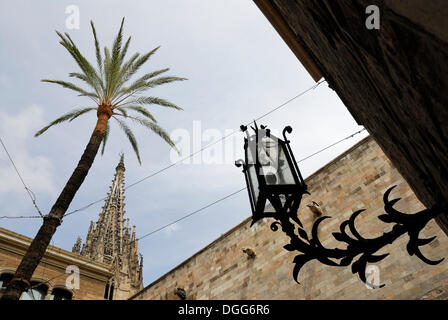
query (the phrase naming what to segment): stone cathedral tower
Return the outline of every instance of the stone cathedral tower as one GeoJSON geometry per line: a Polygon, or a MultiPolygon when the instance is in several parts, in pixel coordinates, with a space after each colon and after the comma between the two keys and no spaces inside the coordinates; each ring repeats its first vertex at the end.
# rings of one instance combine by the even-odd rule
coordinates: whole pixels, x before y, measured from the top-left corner
{"type": "Polygon", "coordinates": [[[124,173],[125,169],[124,162],[124,157],[122,153],[118,166],[117,164],[115,175],[106,200],[95,226],[94,221],[91,221],[86,240],[81,249],[81,238],[79,236],[71,252],[77,253],[90,259],[108,264],[115,276],[109,282],[105,289],[105,299],[126,299],[142,289],[143,288],[142,279],[143,258],[138,251],[138,241],[135,236],[135,225],[131,230],[129,226],[129,218],[124,219],[124,173]]]}

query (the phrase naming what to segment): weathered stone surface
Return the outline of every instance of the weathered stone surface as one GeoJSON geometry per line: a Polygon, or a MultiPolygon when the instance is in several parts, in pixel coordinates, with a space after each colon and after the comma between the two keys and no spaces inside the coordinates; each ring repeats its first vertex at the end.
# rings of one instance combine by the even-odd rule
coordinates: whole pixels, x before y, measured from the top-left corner
{"type": "MultiPolygon", "coordinates": [[[[175,299],[173,293],[176,288],[186,288],[186,299],[439,299],[448,295],[448,259],[436,266],[429,266],[406,252],[407,237],[403,236],[379,253],[389,252],[390,256],[377,264],[380,271],[380,281],[386,284],[385,288],[374,290],[367,289],[357,276],[352,274],[349,267],[342,268],[326,266],[315,261],[307,263],[299,275],[300,285],[293,280],[292,271],[293,267],[292,260],[297,253],[287,251],[282,247],[290,241],[281,231],[272,232],[269,227],[273,219],[262,220],[251,228],[249,218],[183,263],[142,290],[132,299],[175,299]],[[253,259],[248,259],[242,248],[251,248],[257,256],[253,259]]],[[[390,228],[376,217],[383,212],[382,194],[392,185],[397,185],[390,198],[402,197],[395,207],[404,212],[416,212],[424,208],[402,177],[372,138],[368,137],[305,180],[312,196],[305,196],[298,214],[308,232],[316,217],[305,205],[315,200],[323,210],[323,214],[334,217],[321,225],[319,235],[326,247],[341,246],[333,239],[332,232],[338,231],[339,224],[357,210],[363,208],[368,210],[355,220],[361,234],[367,238],[379,236],[390,228]]],[[[433,220],[422,231],[422,237],[438,236],[437,243],[423,247],[423,253],[433,259],[448,257],[448,239],[433,220]]]]}
{"type": "MultiPolygon", "coordinates": [[[[46,299],[50,299],[51,292],[55,288],[65,289],[73,294],[73,300],[103,300],[106,283],[113,275],[108,265],[98,262],[83,258],[76,254],[50,245],[47,250],[43,258],[36,269],[30,281],[43,282],[48,289],[46,299]],[[67,277],[74,275],[71,273],[66,273],[66,268],[73,265],[79,267],[80,275],[79,288],[68,289],[66,286],[67,277]]],[[[0,274],[14,274],[14,273],[22,258],[32,239],[6,229],[0,228],[0,274]]]]}

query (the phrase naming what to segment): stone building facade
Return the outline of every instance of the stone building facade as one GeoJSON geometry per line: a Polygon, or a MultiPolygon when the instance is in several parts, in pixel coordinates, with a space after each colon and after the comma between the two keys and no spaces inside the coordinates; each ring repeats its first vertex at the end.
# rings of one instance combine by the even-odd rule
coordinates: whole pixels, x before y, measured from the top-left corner
{"type": "Polygon", "coordinates": [[[129,218],[125,219],[124,200],[124,174],[125,170],[124,161],[124,156],[121,155],[120,161],[117,166],[114,178],[104,205],[96,223],[91,220],[85,243],[81,246],[82,239],[79,236],[71,251],[89,259],[103,263],[108,265],[113,275],[106,286],[105,299],[126,299],[143,288],[142,278],[143,258],[139,253],[138,248],[138,241],[135,236],[135,225],[131,230],[129,224],[129,218]]]}
{"type": "MultiPolygon", "coordinates": [[[[49,245],[43,258],[35,271],[31,280],[31,285],[33,286],[38,283],[43,284],[37,288],[32,295],[30,292],[23,294],[22,299],[34,299],[45,300],[58,299],[62,298],[76,300],[103,300],[106,284],[113,275],[108,265],[97,261],[93,261],[89,259],[51,245],[49,245]],[[79,271],[79,287],[73,282],[67,278],[75,273],[67,266],[77,266],[79,271]],[[74,286],[67,287],[67,280],[74,286]]],[[[31,238],[24,236],[0,227],[0,288],[5,288],[6,284],[14,274],[16,269],[32,240],[31,238]]]]}
{"type": "MultiPolygon", "coordinates": [[[[171,299],[277,299],[448,299],[448,259],[435,266],[427,265],[414,256],[409,256],[406,250],[407,236],[403,236],[378,253],[390,252],[390,256],[375,264],[380,283],[386,286],[380,289],[369,289],[357,276],[351,273],[350,267],[330,267],[313,260],[305,265],[298,276],[299,284],[293,280],[293,258],[297,253],[287,251],[282,247],[290,241],[281,231],[273,232],[270,228],[273,219],[262,220],[250,227],[252,219],[248,218],[237,226],[132,297],[136,300],[171,299]]],[[[383,212],[383,194],[391,185],[397,185],[390,198],[402,198],[394,207],[402,212],[411,213],[419,211],[424,208],[403,178],[371,137],[367,137],[306,179],[311,196],[305,196],[298,214],[308,233],[317,216],[305,205],[315,200],[324,215],[333,216],[320,225],[319,236],[324,246],[331,248],[339,246],[331,234],[338,231],[340,223],[348,218],[355,210],[366,209],[356,220],[356,226],[365,238],[376,237],[389,230],[389,226],[376,218],[383,212]]],[[[422,248],[422,252],[428,257],[435,260],[448,256],[448,239],[433,219],[422,232],[421,237],[437,236],[437,239],[422,248]]]]}

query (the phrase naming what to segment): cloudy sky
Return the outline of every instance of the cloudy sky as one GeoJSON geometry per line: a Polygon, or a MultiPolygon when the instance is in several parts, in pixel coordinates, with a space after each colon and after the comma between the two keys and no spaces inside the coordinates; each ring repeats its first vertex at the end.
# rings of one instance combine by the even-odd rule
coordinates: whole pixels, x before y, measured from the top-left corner
{"type": "MultiPolygon", "coordinates": [[[[86,145],[96,121],[94,112],[72,122],[54,127],[38,138],[32,135],[46,124],[69,110],[90,105],[88,100],[56,85],[39,82],[42,78],[68,80],[68,73],[78,71],[75,63],[58,41],[55,31],[68,32],[85,55],[94,62],[94,48],[89,21],[94,20],[101,45],[111,45],[122,18],[126,18],[124,33],[132,36],[129,52],[146,52],[160,45],[160,49],[143,68],[142,73],[168,67],[170,75],[185,77],[190,80],[155,88],[151,94],[170,100],[185,109],[180,111],[154,106],[151,110],[160,123],[182,145],[182,156],[186,156],[278,106],[315,84],[297,59],[252,1],[231,0],[147,1],[37,1],[3,0],[0,5],[0,134],[26,183],[35,194],[41,211],[47,213],[76,165],[86,145]],[[66,7],[75,4],[80,12],[79,29],[68,29],[66,7]]],[[[179,164],[126,190],[126,215],[136,227],[137,236],[141,236],[196,210],[243,187],[244,179],[240,169],[235,168],[233,163],[242,153],[242,134],[235,134],[194,157],[190,163],[179,164]]],[[[250,215],[247,193],[241,192],[189,218],[142,239],[139,247],[144,257],[144,286],[152,282],[250,215]]],[[[354,120],[335,93],[325,83],[267,116],[260,122],[277,131],[290,124],[294,129],[291,139],[296,158],[301,159],[361,129],[354,120]]],[[[89,174],[71,205],[69,212],[106,196],[121,151],[125,153],[126,185],[131,184],[171,164],[174,159],[167,144],[155,135],[138,128],[134,129],[141,149],[142,166],[138,162],[122,132],[113,125],[105,155],[97,157],[89,174]]],[[[0,148],[0,216],[36,215],[35,210],[4,151],[0,148]]],[[[89,208],[67,217],[54,235],[53,244],[70,251],[78,235],[85,239],[90,220],[96,220],[103,203],[97,203],[89,208]]],[[[305,177],[312,173],[365,136],[365,132],[301,163],[301,170],[305,177]]],[[[38,219],[1,219],[0,226],[31,237],[35,235],[41,223],[38,219]]]]}

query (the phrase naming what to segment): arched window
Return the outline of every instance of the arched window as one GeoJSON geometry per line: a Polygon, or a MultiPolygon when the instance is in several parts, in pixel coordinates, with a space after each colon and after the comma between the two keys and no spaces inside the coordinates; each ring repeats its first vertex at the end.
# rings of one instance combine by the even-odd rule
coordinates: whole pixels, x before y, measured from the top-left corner
{"type": "Polygon", "coordinates": [[[33,288],[26,290],[28,291],[24,291],[20,299],[21,300],[45,300],[46,295],[48,290],[48,288],[46,285],[42,284],[39,285],[39,282],[31,282],[31,287],[33,288]]]}
{"type": "Polygon", "coordinates": [[[72,300],[72,293],[64,289],[58,288],[54,288],[52,291],[50,298],[50,300],[72,300]]]}
{"type": "Polygon", "coordinates": [[[114,280],[112,279],[113,280],[109,280],[106,284],[105,290],[104,299],[109,300],[113,300],[114,288],[114,280]]]}
{"type": "Polygon", "coordinates": [[[109,282],[106,283],[106,284],[104,296],[104,299],[108,299],[109,291],[109,282]]]}
{"type": "Polygon", "coordinates": [[[114,284],[113,282],[110,288],[109,299],[109,300],[113,300],[114,288],[114,284]]]}

